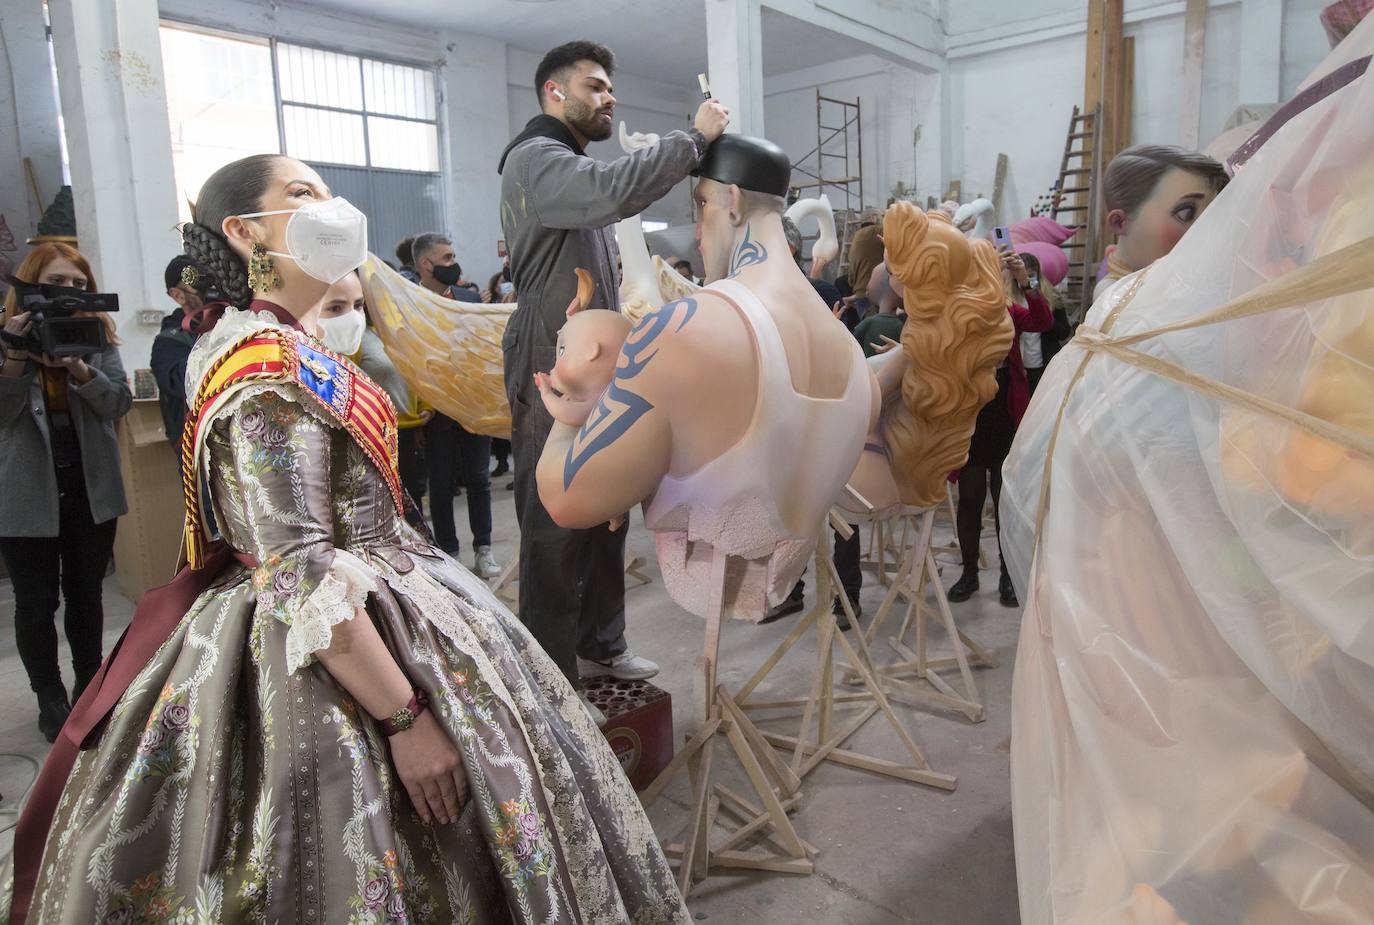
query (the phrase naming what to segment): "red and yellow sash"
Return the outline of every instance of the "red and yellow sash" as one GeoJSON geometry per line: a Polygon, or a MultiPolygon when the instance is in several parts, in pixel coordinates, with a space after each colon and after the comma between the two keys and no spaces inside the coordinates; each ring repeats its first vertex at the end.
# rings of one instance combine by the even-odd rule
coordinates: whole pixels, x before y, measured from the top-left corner
{"type": "Polygon", "coordinates": [[[399,478],[396,412],[387,394],[375,383],[336,355],[300,334],[286,329],[264,328],[249,334],[228,350],[205,372],[191,406],[182,436],[183,487],[186,507],[185,544],[187,562],[194,570],[203,567],[207,540],[201,506],[197,452],[204,437],[203,428],[214,418],[214,411],[241,387],[260,382],[294,382],[340,423],[382,474],[400,516],[404,516],[403,494],[399,478]]]}

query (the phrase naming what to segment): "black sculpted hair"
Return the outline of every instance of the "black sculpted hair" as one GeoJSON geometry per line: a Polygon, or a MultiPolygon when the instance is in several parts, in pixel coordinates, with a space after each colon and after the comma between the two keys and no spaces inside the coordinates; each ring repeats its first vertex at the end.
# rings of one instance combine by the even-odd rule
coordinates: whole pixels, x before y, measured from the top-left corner
{"type": "Polygon", "coordinates": [[[413,266],[413,257],[412,246],[416,236],[414,235],[409,235],[399,240],[395,247],[395,256],[402,266],[413,266]]]}
{"type": "Polygon", "coordinates": [[[583,40],[565,43],[549,51],[540,62],[535,75],[535,87],[541,106],[544,100],[544,83],[551,79],[561,82],[566,78],[569,71],[580,61],[590,61],[601,66],[609,77],[614,74],[614,56],[610,49],[603,44],[583,40]]]}
{"type": "Polygon", "coordinates": [[[258,212],[281,154],[263,154],[246,157],[220,168],[205,182],[192,209],[194,220],[182,226],[183,245],[186,254],[215,278],[220,290],[231,304],[244,309],[252,300],[245,262],[231,249],[220,228],[227,217],[258,212]]]}

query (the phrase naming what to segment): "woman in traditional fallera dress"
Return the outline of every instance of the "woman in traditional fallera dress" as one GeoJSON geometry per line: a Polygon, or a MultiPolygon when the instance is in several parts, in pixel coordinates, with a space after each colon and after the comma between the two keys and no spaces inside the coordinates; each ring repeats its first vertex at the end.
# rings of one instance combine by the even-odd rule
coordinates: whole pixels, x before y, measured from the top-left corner
{"type": "Polygon", "coordinates": [[[73,713],[24,812],[0,918],[27,923],[240,922],[682,923],[688,915],[645,814],[610,749],[561,673],[482,581],[419,539],[400,517],[394,412],[381,389],[310,336],[327,283],[362,262],[366,221],[302,163],[275,155],[238,160],[209,178],[184,234],[189,255],[213,272],[233,305],[198,343],[188,371],[188,393],[196,396],[188,423],[188,462],[207,477],[224,543],[206,544],[192,480],[187,567],[173,584],[145,595],[129,632],[73,713]]]}

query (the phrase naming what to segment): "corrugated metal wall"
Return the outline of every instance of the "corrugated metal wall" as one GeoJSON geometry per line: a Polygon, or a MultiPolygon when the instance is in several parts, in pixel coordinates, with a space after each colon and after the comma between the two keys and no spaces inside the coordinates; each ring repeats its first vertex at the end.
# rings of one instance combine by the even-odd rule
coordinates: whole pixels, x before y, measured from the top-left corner
{"type": "Polygon", "coordinates": [[[452,232],[444,218],[441,175],[437,174],[311,163],[336,196],[343,196],[368,216],[369,250],[394,264],[394,248],[397,241],[405,236],[429,231],[452,232]]]}

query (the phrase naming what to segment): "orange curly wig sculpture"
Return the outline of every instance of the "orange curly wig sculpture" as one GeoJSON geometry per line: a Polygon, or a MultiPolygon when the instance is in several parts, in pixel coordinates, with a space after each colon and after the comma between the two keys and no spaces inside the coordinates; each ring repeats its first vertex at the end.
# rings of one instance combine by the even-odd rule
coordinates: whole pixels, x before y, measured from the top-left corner
{"type": "Polygon", "coordinates": [[[978,411],[996,394],[995,367],[1008,356],[1014,334],[1003,291],[1000,264],[990,241],[969,241],[941,211],[923,212],[908,202],[897,202],[884,214],[883,235],[889,269],[902,285],[908,317],[902,332],[902,347],[910,364],[903,376],[900,402],[892,402],[884,412],[880,427],[904,505],[927,508],[945,500],[947,475],[964,464],[978,411]]]}

